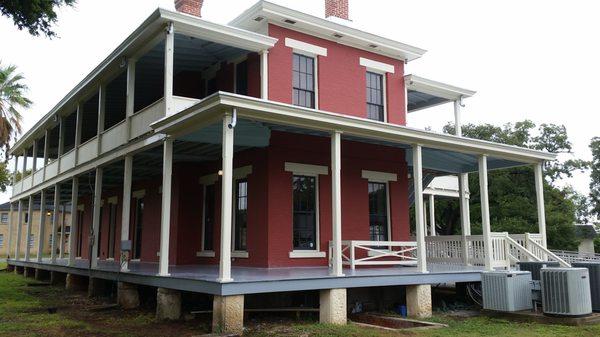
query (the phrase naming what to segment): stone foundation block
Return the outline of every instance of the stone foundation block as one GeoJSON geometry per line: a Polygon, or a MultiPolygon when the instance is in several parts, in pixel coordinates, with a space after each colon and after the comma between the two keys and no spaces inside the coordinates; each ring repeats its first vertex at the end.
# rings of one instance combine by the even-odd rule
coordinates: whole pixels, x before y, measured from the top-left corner
{"type": "Polygon", "coordinates": [[[39,281],[44,281],[48,279],[49,277],[49,272],[45,270],[37,268],[36,270],[35,268],[35,279],[39,281]]]}
{"type": "Polygon", "coordinates": [[[119,282],[117,288],[117,301],[121,308],[126,309],[133,309],[139,307],[140,301],[138,289],[137,285],[129,283],[123,282],[119,282]]]}
{"type": "Polygon", "coordinates": [[[53,285],[62,285],[66,283],[66,274],[61,272],[53,271],[51,271],[50,274],[50,283],[53,285]]]}
{"type": "Polygon", "coordinates": [[[87,289],[88,291],[88,297],[100,297],[105,296],[110,288],[110,281],[105,280],[100,278],[90,277],[87,289]]]}
{"type": "Polygon", "coordinates": [[[65,286],[66,290],[73,291],[84,291],[86,290],[88,286],[88,282],[86,278],[82,276],[73,274],[67,274],[65,282],[65,286]]]}
{"type": "Polygon", "coordinates": [[[181,292],[175,290],[163,288],[158,288],[157,293],[157,299],[156,318],[159,320],[176,320],[180,318],[181,314],[181,292]]]}
{"type": "Polygon", "coordinates": [[[320,291],[320,305],[319,314],[321,323],[343,325],[347,323],[347,293],[346,289],[325,289],[320,291]]]}
{"type": "Polygon", "coordinates": [[[221,296],[215,295],[213,299],[213,312],[212,329],[213,333],[231,333],[240,335],[243,333],[244,315],[244,295],[239,295],[221,296]]]}
{"type": "Polygon", "coordinates": [[[426,318],[432,316],[432,306],[431,289],[431,285],[415,285],[411,286],[406,286],[406,293],[407,311],[409,316],[415,318],[426,318]]]}

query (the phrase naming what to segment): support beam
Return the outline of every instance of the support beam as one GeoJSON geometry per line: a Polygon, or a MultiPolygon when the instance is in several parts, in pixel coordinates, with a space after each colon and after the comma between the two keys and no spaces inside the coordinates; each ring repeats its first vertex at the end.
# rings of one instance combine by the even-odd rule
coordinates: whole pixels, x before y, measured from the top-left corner
{"type": "MultiPolygon", "coordinates": [[[[18,173],[18,162],[19,156],[15,154],[14,157],[14,173],[12,177],[12,184],[15,185],[16,181],[16,177],[18,173]]],[[[21,178],[22,180],[22,176],[21,174],[21,178]]]]}
{"type": "Polygon", "coordinates": [[[261,98],[264,99],[268,99],[268,54],[268,50],[264,50],[260,52],[260,60],[261,82],[261,98]]]}
{"type": "MultiPolygon", "coordinates": [[[[53,208],[52,221],[52,225],[51,256],[51,261],[53,265],[56,261],[56,247],[57,241],[58,219],[59,219],[58,210],[60,199],[60,186],[61,185],[57,184],[53,187],[55,188],[54,197],[53,208]]],[[[73,231],[75,226],[72,226],[71,231],[71,235],[73,235],[73,231]]]]}
{"type": "MultiPolygon", "coordinates": [[[[131,201],[132,184],[133,162],[133,155],[129,155],[124,157],[124,168],[122,208],[121,233],[121,242],[129,240],[130,223],[131,201]]],[[[128,271],[129,255],[130,252],[125,253],[121,250],[121,255],[126,254],[123,258],[124,261],[121,262],[121,271],[128,271]]]]}
{"type": "Polygon", "coordinates": [[[462,136],[462,126],[461,113],[462,101],[462,97],[459,99],[454,101],[454,105],[455,125],[455,135],[460,136],[462,136]]]}
{"type": "Polygon", "coordinates": [[[335,131],[331,134],[331,160],[332,182],[332,239],[333,243],[332,256],[332,264],[330,274],[333,276],[344,276],[343,272],[341,247],[342,237],[341,188],[341,132],[335,131]]]}
{"type": "Polygon", "coordinates": [[[37,262],[41,262],[43,256],[45,237],[45,232],[46,210],[46,191],[42,188],[40,195],[40,218],[38,230],[38,237],[37,258],[37,262]]]}
{"type": "Polygon", "coordinates": [[[230,127],[232,120],[232,115],[228,113],[223,117],[222,132],[222,166],[221,217],[220,250],[219,271],[218,282],[230,282],[233,280],[231,276],[231,243],[232,221],[232,190],[233,168],[234,127],[230,127]]]}
{"type": "Polygon", "coordinates": [[[25,261],[29,261],[30,259],[30,253],[31,249],[30,242],[30,238],[32,234],[32,223],[34,210],[33,209],[33,195],[30,195],[28,200],[27,225],[26,233],[25,248],[25,261]]]}
{"type": "Polygon", "coordinates": [[[319,313],[320,323],[327,324],[345,325],[347,322],[347,289],[324,289],[320,291],[320,304],[319,313]]]}
{"type": "Polygon", "coordinates": [[[36,172],[37,168],[37,160],[38,148],[38,144],[37,140],[34,140],[32,150],[32,174],[36,172]]]}
{"type": "Polygon", "coordinates": [[[422,155],[422,145],[413,145],[413,172],[414,190],[415,210],[416,230],[417,252],[417,265],[418,271],[423,273],[427,272],[425,236],[426,229],[424,223],[424,215],[423,188],[422,155]]]}
{"type": "Polygon", "coordinates": [[[463,262],[466,266],[470,264],[469,259],[469,254],[470,250],[469,247],[470,243],[468,242],[467,237],[471,235],[470,209],[469,188],[468,173],[458,174],[459,192],[459,202],[460,210],[461,228],[462,246],[463,262]]]}
{"type": "Polygon", "coordinates": [[[46,168],[48,163],[49,145],[49,137],[50,137],[48,128],[45,130],[44,143],[44,148],[43,166],[44,168],[43,175],[44,181],[46,178],[46,168]]]}
{"type": "Polygon", "coordinates": [[[542,237],[542,243],[544,247],[547,247],[546,221],[545,217],[545,213],[544,192],[543,163],[539,163],[534,165],[535,186],[536,190],[537,208],[538,219],[539,233],[542,237]]]}
{"type": "Polygon", "coordinates": [[[17,227],[17,235],[15,249],[15,260],[20,260],[20,251],[22,235],[22,222],[23,218],[22,209],[22,204],[23,204],[22,200],[18,200],[18,206],[17,227]]]}
{"type": "MultiPolygon", "coordinates": [[[[77,218],[78,214],[77,203],[78,205],[78,192],[79,188],[78,177],[73,177],[71,192],[72,190],[71,199],[71,225],[69,247],[69,266],[74,266],[75,264],[77,239],[79,230],[83,230],[77,227],[78,222],[77,218]]],[[[63,235],[61,238],[62,245],[64,245],[63,235]]],[[[62,226],[63,229],[65,227],[64,220],[62,226]]]]}
{"type": "Polygon", "coordinates": [[[430,222],[429,220],[430,230],[430,235],[432,236],[436,236],[435,212],[435,198],[433,194],[429,194],[429,214],[430,222]]]}
{"type": "Polygon", "coordinates": [[[129,57],[127,65],[127,73],[126,96],[126,115],[125,120],[126,126],[127,138],[128,140],[131,132],[131,118],[135,111],[135,90],[136,68],[136,59],[130,58],[129,57]]]}
{"type": "Polygon", "coordinates": [[[166,116],[174,115],[173,94],[173,76],[174,54],[174,26],[171,21],[167,26],[165,38],[164,59],[165,63],[164,72],[164,100],[165,104],[166,116]]]}
{"type": "Polygon", "coordinates": [[[173,152],[173,140],[169,138],[166,138],[163,144],[163,171],[162,194],[161,228],[160,235],[160,248],[159,275],[164,276],[169,276],[169,260],[170,228],[171,206],[171,195],[173,152]]]}
{"type": "Polygon", "coordinates": [[[213,312],[212,329],[213,333],[222,333],[240,335],[243,333],[244,305],[244,295],[235,295],[223,296],[215,295],[213,299],[213,312]]]}
{"type": "MultiPolygon", "coordinates": [[[[59,254],[59,258],[62,259],[64,258],[65,250],[65,239],[66,241],[65,232],[65,219],[63,215],[60,228],[60,239],[59,254]]],[[[64,213],[65,207],[63,203],[61,206],[61,212],[64,216],[64,213]]],[[[69,240],[69,248],[71,242],[69,240]]]]}
{"type": "Polygon", "coordinates": [[[58,166],[60,169],[61,165],[62,156],[64,153],[64,148],[65,128],[65,124],[64,120],[65,118],[61,116],[59,116],[59,134],[58,145],[57,154],[58,166]]]}
{"type": "Polygon", "coordinates": [[[99,154],[101,153],[101,146],[102,142],[101,135],[104,130],[105,118],[106,86],[103,84],[101,84],[98,89],[98,107],[97,130],[97,148],[96,153],[99,154]]]}
{"type": "Polygon", "coordinates": [[[431,285],[426,284],[422,285],[416,285],[406,286],[406,294],[407,312],[410,317],[415,318],[427,318],[432,316],[432,308],[431,289],[431,285]]]}
{"type": "Polygon", "coordinates": [[[23,153],[22,173],[21,178],[21,180],[22,182],[27,175],[27,154],[26,149],[23,153]]]}
{"type": "Polygon", "coordinates": [[[489,271],[493,270],[492,262],[493,252],[489,208],[488,183],[487,160],[487,155],[481,155],[478,160],[479,172],[480,195],[482,218],[482,227],[484,243],[484,253],[485,269],[489,271]]]}
{"type": "Polygon", "coordinates": [[[93,205],[93,216],[92,225],[93,233],[92,237],[93,243],[91,254],[91,268],[97,268],[98,264],[98,247],[100,243],[98,242],[100,225],[101,211],[101,205],[103,177],[103,168],[97,166],[95,176],[94,192],[93,205]]]}

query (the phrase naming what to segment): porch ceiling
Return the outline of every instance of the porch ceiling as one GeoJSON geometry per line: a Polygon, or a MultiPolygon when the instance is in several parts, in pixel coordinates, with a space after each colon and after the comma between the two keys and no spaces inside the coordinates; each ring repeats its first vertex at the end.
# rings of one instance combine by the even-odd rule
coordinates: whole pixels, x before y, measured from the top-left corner
{"type": "Polygon", "coordinates": [[[407,107],[409,113],[442,104],[473,96],[476,92],[474,91],[431,80],[410,74],[404,77],[407,91],[407,107]]]}

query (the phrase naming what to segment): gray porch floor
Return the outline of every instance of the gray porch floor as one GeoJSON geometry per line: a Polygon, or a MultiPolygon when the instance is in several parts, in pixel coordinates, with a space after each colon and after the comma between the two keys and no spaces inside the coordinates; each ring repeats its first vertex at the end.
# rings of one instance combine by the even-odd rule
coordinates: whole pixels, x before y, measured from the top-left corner
{"type": "Polygon", "coordinates": [[[39,263],[32,260],[28,262],[8,260],[12,264],[86,275],[103,278],[157,286],[170,287],[176,289],[225,295],[234,294],[336,288],[425,284],[432,284],[448,282],[468,282],[479,281],[483,267],[439,264],[428,264],[428,273],[419,273],[416,267],[399,266],[383,267],[358,267],[354,270],[344,268],[345,277],[334,277],[329,274],[329,267],[314,267],[261,268],[232,266],[232,283],[220,283],[216,281],[218,274],[218,265],[185,265],[169,266],[169,277],[157,275],[158,267],[157,263],[139,262],[130,262],[129,272],[119,273],[119,262],[100,260],[96,269],[90,271],[88,259],[77,259],[74,267],[68,267],[68,259],[57,259],[56,264],[51,264],[50,259],[46,258],[39,263]]]}

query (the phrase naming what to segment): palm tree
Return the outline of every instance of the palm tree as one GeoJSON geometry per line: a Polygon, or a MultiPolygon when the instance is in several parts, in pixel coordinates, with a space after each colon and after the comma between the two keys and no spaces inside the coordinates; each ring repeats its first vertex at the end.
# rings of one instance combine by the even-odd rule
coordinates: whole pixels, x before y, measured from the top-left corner
{"type": "MultiPolygon", "coordinates": [[[[24,78],[22,74],[16,72],[16,66],[10,65],[3,67],[0,62],[0,148],[4,148],[7,154],[11,142],[22,130],[22,117],[19,109],[31,107],[32,102],[24,95],[28,88],[23,82],[24,78]]],[[[8,160],[8,156],[5,154],[5,160],[8,160]]]]}

